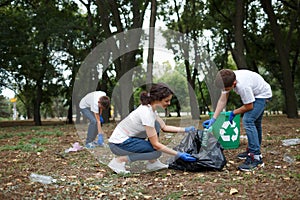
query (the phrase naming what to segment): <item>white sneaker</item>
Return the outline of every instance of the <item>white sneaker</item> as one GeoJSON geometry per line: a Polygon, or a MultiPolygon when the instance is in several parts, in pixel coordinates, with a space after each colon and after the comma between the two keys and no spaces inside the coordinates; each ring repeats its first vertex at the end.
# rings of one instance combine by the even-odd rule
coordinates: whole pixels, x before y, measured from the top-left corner
{"type": "Polygon", "coordinates": [[[168,165],[162,163],[158,160],[157,160],[153,163],[148,162],[147,166],[146,167],[147,169],[153,171],[157,170],[164,169],[168,168],[168,165]]]}
{"type": "Polygon", "coordinates": [[[128,172],[125,168],[125,162],[120,162],[119,163],[116,158],[112,159],[108,165],[108,167],[109,167],[115,172],[118,174],[122,173],[126,174],[131,172],[129,170],[128,172]]]}

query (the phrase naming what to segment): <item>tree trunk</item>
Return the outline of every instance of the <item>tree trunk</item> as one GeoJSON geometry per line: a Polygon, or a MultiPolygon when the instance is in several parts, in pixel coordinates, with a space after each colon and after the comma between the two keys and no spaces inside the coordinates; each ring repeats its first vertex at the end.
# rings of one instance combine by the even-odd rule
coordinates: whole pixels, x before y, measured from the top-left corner
{"type": "Polygon", "coordinates": [[[123,75],[121,77],[119,80],[120,90],[120,100],[121,98],[120,104],[121,102],[120,112],[121,118],[124,119],[134,108],[132,95],[133,93],[133,81],[132,83],[133,69],[130,69],[132,68],[127,66],[135,66],[135,63],[136,65],[135,58],[136,52],[134,51],[124,55],[125,59],[123,63],[122,64],[121,71],[118,72],[123,75]]]}
{"type": "Polygon", "coordinates": [[[76,108],[76,121],[75,119],[76,124],[80,124],[81,114],[79,104],[78,102],[75,106],[76,108]]]}
{"type": "MultiPolygon", "coordinates": [[[[184,25],[181,19],[181,16],[179,12],[179,9],[175,0],[174,1],[175,11],[176,13],[178,26],[179,32],[183,34],[181,36],[180,34],[179,44],[181,49],[183,53],[183,57],[186,71],[186,76],[188,85],[188,89],[190,101],[191,113],[193,119],[199,119],[200,116],[199,111],[197,100],[195,93],[195,79],[196,75],[195,73],[197,70],[195,72],[195,67],[193,67],[193,73],[191,72],[189,60],[190,59],[190,55],[189,51],[190,45],[189,40],[190,42],[189,34],[191,34],[191,31],[187,29],[188,30],[184,30],[184,25]]],[[[195,53],[196,55],[197,50],[194,45],[195,53]]],[[[197,56],[194,57],[197,58],[197,56]]]]}
{"type": "Polygon", "coordinates": [[[234,30],[235,34],[234,35],[235,45],[233,50],[232,51],[233,58],[235,61],[237,65],[238,69],[245,69],[249,68],[247,66],[246,59],[244,53],[245,48],[244,43],[243,34],[243,30],[244,14],[245,4],[244,0],[236,0],[236,14],[234,20],[234,30]]]}
{"type": "MultiPolygon", "coordinates": [[[[149,46],[148,50],[147,67],[147,73],[146,75],[147,83],[152,83],[153,81],[153,65],[154,49],[155,31],[155,24],[156,20],[157,8],[156,0],[152,0],[151,3],[151,14],[150,18],[149,37],[149,46]]],[[[151,84],[147,84],[147,90],[149,90],[151,86],[149,85],[151,84]]]]}
{"type": "Polygon", "coordinates": [[[73,124],[73,116],[72,101],[72,96],[68,103],[68,109],[67,120],[67,124],[73,124]]]}
{"type": "Polygon", "coordinates": [[[40,109],[42,98],[42,83],[39,83],[42,81],[37,81],[37,83],[36,87],[37,87],[36,91],[36,95],[34,99],[35,99],[34,106],[34,122],[36,126],[40,126],[42,125],[41,120],[40,109]]]}
{"type": "MultiPolygon", "coordinates": [[[[207,102],[204,95],[202,87],[202,83],[199,79],[198,77],[197,81],[198,79],[199,91],[200,89],[201,98],[203,102],[204,106],[203,104],[204,110],[208,110],[206,111],[211,112],[207,102]]],[[[201,110],[200,113],[201,114],[202,114],[201,110]]],[[[201,106],[200,103],[199,106],[201,106]]]]}
{"type": "Polygon", "coordinates": [[[118,106],[120,114],[122,119],[129,114],[129,110],[133,110],[133,98],[131,98],[133,91],[132,77],[133,73],[133,68],[136,67],[136,56],[138,52],[140,40],[142,33],[141,27],[142,28],[145,11],[149,4],[149,0],[145,1],[133,0],[132,3],[132,10],[133,20],[130,26],[123,25],[121,18],[121,13],[119,13],[118,1],[114,0],[97,0],[96,3],[98,8],[103,30],[107,38],[115,36],[115,43],[110,46],[112,50],[112,59],[116,68],[116,75],[119,82],[120,90],[120,106],[118,106]],[[116,29],[119,34],[113,33],[111,25],[113,19],[116,29]],[[112,20],[110,16],[113,18],[112,20]]]}
{"type": "MultiPolygon", "coordinates": [[[[187,75],[188,88],[190,101],[191,113],[193,119],[199,119],[199,117],[200,117],[198,104],[195,92],[195,83],[194,79],[193,79],[191,74],[190,65],[187,59],[189,57],[185,57],[185,64],[187,75]]],[[[188,54],[187,52],[186,56],[188,54]]]]}
{"type": "Polygon", "coordinates": [[[288,41],[284,41],[284,39],[281,33],[280,28],[277,22],[276,16],[273,9],[271,4],[271,0],[261,0],[261,3],[264,10],[267,15],[270,22],[271,28],[274,36],[274,40],[277,51],[279,56],[280,64],[283,76],[283,85],[284,91],[285,101],[287,116],[289,118],[296,118],[298,117],[297,104],[297,100],[296,98],[294,85],[293,83],[291,67],[289,61],[289,53],[285,44],[288,41]]]}
{"type": "Polygon", "coordinates": [[[26,109],[27,119],[32,119],[32,107],[28,105],[27,107],[26,105],[26,109]]]}

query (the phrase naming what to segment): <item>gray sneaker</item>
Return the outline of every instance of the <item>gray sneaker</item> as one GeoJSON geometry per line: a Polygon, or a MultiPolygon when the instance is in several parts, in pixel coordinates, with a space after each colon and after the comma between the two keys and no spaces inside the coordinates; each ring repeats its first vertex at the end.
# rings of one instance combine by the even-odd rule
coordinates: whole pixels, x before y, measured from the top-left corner
{"type": "Polygon", "coordinates": [[[250,171],[255,170],[255,169],[264,167],[264,164],[261,157],[259,160],[255,159],[254,158],[254,154],[250,153],[247,156],[246,161],[237,168],[241,171],[250,171]]]}
{"type": "Polygon", "coordinates": [[[104,143],[100,144],[98,142],[94,141],[95,142],[92,142],[95,147],[104,147],[104,143]]]}
{"type": "MultiPolygon", "coordinates": [[[[237,158],[241,160],[246,160],[247,156],[248,157],[249,152],[247,149],[246,151],[241,153],[237,155],[237,158]]],[[[262,159],[263,158],[262,154],[260,154],[260,158],[262,159]]]]}
{"type": "Polygon", "coordinates": [[[244,151],[246,152],[243,152],[237,155],[237,158],[243,160],[245,160],[247,157],[249,152],[248,151],[244,151]]]}
{"type": "Polygon", "coordinates": [[[94,143],[92,142],[89,143],[85,145],[87,146],[84,146],[88,149],[94,149],[95,147],[94,143]]]}

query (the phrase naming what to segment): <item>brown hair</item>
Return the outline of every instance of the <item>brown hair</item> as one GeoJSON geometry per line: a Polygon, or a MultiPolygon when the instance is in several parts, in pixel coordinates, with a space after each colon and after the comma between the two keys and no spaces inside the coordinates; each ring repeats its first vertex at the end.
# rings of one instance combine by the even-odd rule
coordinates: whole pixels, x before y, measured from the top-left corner
{"type": "Polygon", "coordinates": [[[142,104],[142,105],[146,105],[151,103],[155,101],[160,101],[165,98],[169,96],[174,94],[174,92],[164,83],[156,83],[158,84],[153,84],[149,92],[145,91],[143,91],[140,95],[140,100],[142,104]]]}
{"type": "Polygon", "coordinates": [[[102,96],[102,98],[101,96],[99,100],[101,105],[106,109],[108,109],[110,105],[110,98],[107,96],[102,96]]]}
{"type": "Polygon", "coordinates": [[[223,89],[227,87],[231,87],[236,79],[236,75],[235,74],[232,70],[228,69],[223,69],[219,71],[216,76],[215,83],[216,87],[220,88],[218,89],[223,89]]]}

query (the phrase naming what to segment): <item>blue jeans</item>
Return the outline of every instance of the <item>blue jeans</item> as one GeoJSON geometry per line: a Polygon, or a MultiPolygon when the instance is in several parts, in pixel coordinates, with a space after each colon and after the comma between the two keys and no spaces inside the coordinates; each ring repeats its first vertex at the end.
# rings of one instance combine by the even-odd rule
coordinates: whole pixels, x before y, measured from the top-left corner
{"type": "MultiPolygon", "coordinates": [[[[120,156],[127,156],[129,162],[133,162],[139,160],[154,160],[158,158],[162,155],[162,152],[155,150],[150,142],[151,141],[146,140],[143,138],[130,137],[122,143],[119,144],[109,143],[109,146],[111,150],[115,155],[120,156]]],[[[158,122],[156,122],[155,125],[156,130],[158,135],[159,135],[159,133],[160,127],[158,122]]]]}
{"type": "Polygon", "coordinates": [[[86,140],[86,144],[87,144],[94,141],[97,136],[98,132],[97,123],[94,113],[89,109],[91,108],[85,108],[80,110],[83,115],[87,118],[88,118],[90,122],[88,128],[87,136],[86,140]]]}
{"type": "Polygon", "coordinates": [[[259,155],[261,154],[260,149],[262,141],[262,120],[266,103],[266,99],[260,98],[256,98],[254,103],[253,101],[253,109],[249,111],[244,113],[243,118],[243,124],[248,140],[248,148],[249,152],[254,154],[255,155],[259,155]]]}

